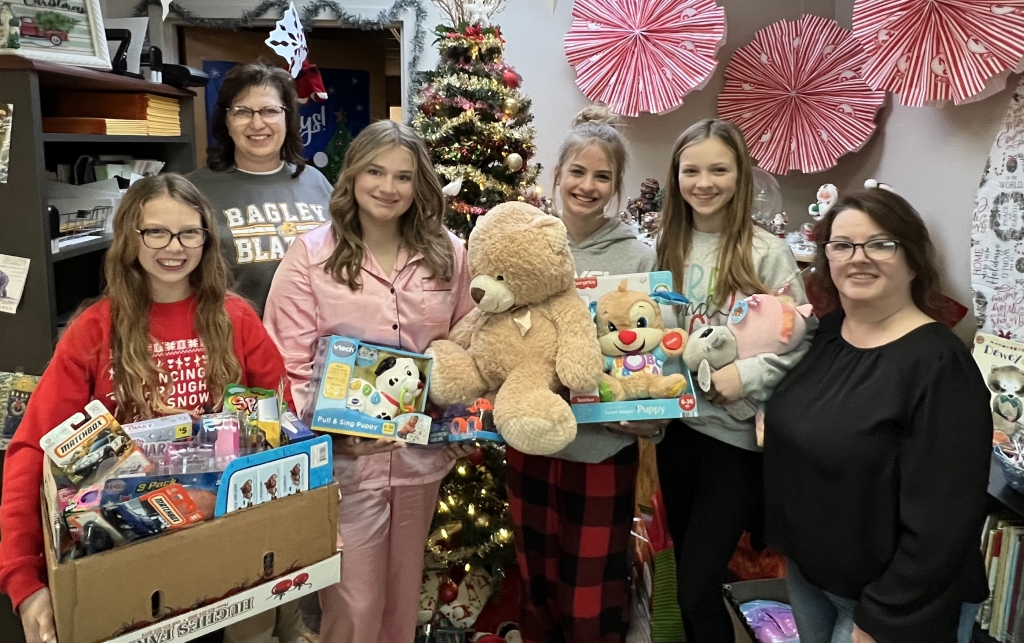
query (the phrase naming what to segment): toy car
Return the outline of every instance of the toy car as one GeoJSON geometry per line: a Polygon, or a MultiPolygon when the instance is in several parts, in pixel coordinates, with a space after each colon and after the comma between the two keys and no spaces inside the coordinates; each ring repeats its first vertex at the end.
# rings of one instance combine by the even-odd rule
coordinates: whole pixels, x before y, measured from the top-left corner
{"type": "Polygon", "coordinates": [[[104,434],[97,438],[90,447],[87,453],[72,465],[71,473],[83,477],[90,475],[105,459],[116,457],[123,453],[128,445],[126,437],[120,436],[113,436],[108,432],[104,432],[104,434]]]}
{"type": "Polygon", "coordinates": [[[137,498],[127,502],[102,508],[101,513],[105,519],[128,539],[132,540],[161,533],[167,527],[149,507],[137,498]]]}

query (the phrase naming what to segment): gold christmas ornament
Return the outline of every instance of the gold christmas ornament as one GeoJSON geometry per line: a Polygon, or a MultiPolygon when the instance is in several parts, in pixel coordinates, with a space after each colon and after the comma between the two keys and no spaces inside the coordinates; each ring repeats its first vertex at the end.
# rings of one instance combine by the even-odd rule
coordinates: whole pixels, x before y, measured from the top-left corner
{"type": "Polygon", "coordinates": [[[519,171],[523,166],[524,161],[522,156],[517,153],[509,153],[505,160],[505,163],[508,168],[514,172],[519,171]]]}
{"type": "Polygon", "coordinates": [[[520,109],[520,104],[518,100],[514,98],[510,97],[505,100],[503,104],[503,110],[504,114],[510,117],[517,115],[520,109]]]}
{"type": "Polygon", "coordinates": [[[475,518],[474,524],[479,528],[483,529],[489,527],[490,523],[490,518],[487,514],[481,513],[475,518]]]}

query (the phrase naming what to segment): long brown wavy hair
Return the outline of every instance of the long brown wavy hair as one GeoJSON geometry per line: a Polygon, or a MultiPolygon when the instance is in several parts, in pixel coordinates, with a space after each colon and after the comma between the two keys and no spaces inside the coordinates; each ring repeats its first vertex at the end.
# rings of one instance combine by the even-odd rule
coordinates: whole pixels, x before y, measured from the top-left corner
{"type": "Polygon", "coordinates": [[[837,216],[848,210],[858,210],[866,214],[894,240],[900,243],[897,252],[904,254],[908,267],[916,274],[910,285],[912,301],[926,315],[941,322],[945,317],[945,307],[939,285],[939,276],[935,249],[926,226],[919,213],[902,197],[886,189],[873,188],[850,192],[842,195],[828,213],[814,228],[815,241],[819,244],[819,251],[815,254],[814,271],[811,278],[826,301],[822,309],[831,310],[841,306],[838,290],[832,280],[829,261],[825,255],[822,245],[830,240],[833,223],[837,216]]]}
{"type": "Polygon", "coordinates": [[[400,147],[409,151],[414,160],[414,198],[409,210],[400,218],[399,226],[402,242],[410,253],[422,253],[424,260],[431,270],[431,277],[450,281],[454,271],[454,252],[443,222],[445,203],[442,187],[424,144],[412,129],[405,125],[389,120],[380,120],[365,128],[352,142],[346,152],[344,163],[329,204],[332,221],[332,233],[337,245],[330,257],[325,261],[324,270],[340,284],[349,286],[354,291],[362,288],[360,275],[362,262],[366,252],[354,189],[356,178],[369,167],[379,153],[392,147],[400,147]]]}
{"type": "Polygon", "coordinates": [[[306,164],[302,154],[303,146],[300,131],[301,119],[294,81],[288,72],[281,68],[260,61],[238,65],[225,74],[212,117],[211,132],[216,142],[207,152],[207,166],[214,171],[226,171],[235,165],[235,144],[229,133],[227,111],[241,94],[253,87],[270,87],[276,89],[285,108],[285,137],[280,153],[281,159],[295,167],[292,177],[297,177],[304,171],[306,164]]]}
{"type": "Polygon", "coordinates": [[[220,252],[216,224],[207,201],[194,185],[178,174],[161,174],[139,180],[128,189],[121,202],[114,220],[112,244],[106,255],[104,270],[107,284],[103,295],[111,304],[111,360],[114,396],[118,406],[118,419],[130,421],[137,417],[149,417],[180,411],[167,405],[160,378],[165,372],[155,364],[150,352],[149,314],[152,301],[148,275],[138,260],[141,237],[136,231],[141,225],[143,207],[154,198],[169,196],[200,213],[203,227],[208,230],[200,262],[188,277],[195,304],[194,325],[206,352],[206,379],[213,409],[218,407],[228,384],[239,381],[243,372],[233,350],[233,329],[224,305],[227,288],[227,270],[220,252]]]}
{"type": "Polygon", "coordinates": [[[717,138],[733,152],[737,167],[737,180],[736,191],[728,206],[719,240],[714,293],[708,305],[718,309],[726,304],[734,293],[755,294],[769,291],[758,276],[753,261],[754,225],[751,216],[753,192],[752,164],[743,135],[735,125],[719,119],[705,119],[694,124],[680,135],[674,146],[661,217],[661,228],[657,244],[659,269],[671,271],[678,290],[683,288],[685,270],[693,243],[694,216],[692,208],[681,195],[679,178],[680,156],[684,149],[713,137],[717,138]]]}

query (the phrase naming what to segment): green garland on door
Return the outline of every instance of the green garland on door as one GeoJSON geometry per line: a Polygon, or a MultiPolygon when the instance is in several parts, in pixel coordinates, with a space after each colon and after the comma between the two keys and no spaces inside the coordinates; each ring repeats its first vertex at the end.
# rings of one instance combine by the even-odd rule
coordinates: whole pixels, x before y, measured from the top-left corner
{"type": "MultiPolygon", "coordinates": [[[[410,81],[407,104],[412,106],[415,89],[411,81],[416,75],[425,42],[425,24],[427,13],[423,0],[397,0],[390,8],[381,10],[374,19],[347,12],[339,3],[333,0],[308,0],[300,10],[300,21],[310,26],[322,11],[334,12],[338,26],[368,30],[388,29],[396,22],[400,22],[403,14],[411,9],[415,14],[411,56],[408,62],[408,77],[410,81]]],[[[187,25],[236,30],[251,27],[255,21],[264,19],[264,15],[274,9],[281,14],[290,6],[290,1],[280,0],[265,0],[251,10],[244,11],[239,19],[218,19],[204,18],[174,2],[169,3],[169,13],[187,25]]],[[[161,6],[160,0],[141,0],[134,9],[133,15],[139,17],[148,15],[148,6],[161,6]]]]}

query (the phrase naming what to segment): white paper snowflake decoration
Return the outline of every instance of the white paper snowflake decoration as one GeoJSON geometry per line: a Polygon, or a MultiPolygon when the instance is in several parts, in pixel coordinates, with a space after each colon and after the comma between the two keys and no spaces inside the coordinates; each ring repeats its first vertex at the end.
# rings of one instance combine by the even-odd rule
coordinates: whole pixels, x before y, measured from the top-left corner
{"type": "Polygon", "coordinates": [[[490,27],[489,17],[490,11],[486,0],[467,0],[462,4],[467,16],[467,22],[471,25],[478,25],[484,28],[490,27]]]}
{"type": "Polygon", "coordinates": [[[294,78],[298,75],[308,54],[308,49],[303,28],[298,16],[294,3],[292,2],[265,42],[272,49],[279,55],[289,61],[289,71],[294,78]]]}

